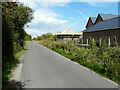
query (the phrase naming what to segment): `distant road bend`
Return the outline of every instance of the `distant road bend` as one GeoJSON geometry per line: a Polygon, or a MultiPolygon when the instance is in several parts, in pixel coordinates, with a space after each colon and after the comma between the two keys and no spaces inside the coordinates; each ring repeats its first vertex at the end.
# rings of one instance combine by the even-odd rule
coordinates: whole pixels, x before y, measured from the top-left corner
{"type": "Polygon", "coordinates": [[[23,64],[22,73],[21,77],[23,82],[27,82],[24,88],[118,88],[118,85],[106,79],[105,79],[98,75],[94,73],[93,72],[81,67],[81,66],[74,63],[68,60],[67,60],[59,55],[55,53],[47,48],[39,44],[35,43],[35,41],[31,41],[33,42],[28,42],[28,50],[27,50],[23,60],[23,64]]]}

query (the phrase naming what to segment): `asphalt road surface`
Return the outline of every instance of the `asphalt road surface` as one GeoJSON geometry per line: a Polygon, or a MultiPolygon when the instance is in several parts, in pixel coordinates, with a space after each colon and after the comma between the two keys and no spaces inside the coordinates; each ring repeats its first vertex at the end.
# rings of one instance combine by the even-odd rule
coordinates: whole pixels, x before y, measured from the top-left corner
{"type": "Polygon", "coordinates": [[[89,70],[86,69],[70,61],[45,47],[32,41],[33,42],[28,42],[28,50],[27,50],[23,60],[22,76],[21,74],[22,81],[26,83],[24,87],[25,88],[118,88],[118,85],[106,79],[105,79],[89,70]]]}

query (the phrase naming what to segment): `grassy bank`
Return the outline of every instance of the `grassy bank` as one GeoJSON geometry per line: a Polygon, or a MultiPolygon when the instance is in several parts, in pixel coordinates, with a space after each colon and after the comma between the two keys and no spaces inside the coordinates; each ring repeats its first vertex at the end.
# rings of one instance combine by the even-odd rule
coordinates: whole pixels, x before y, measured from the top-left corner
{"type": "Polygon", "coordinates": [[[110,48],[102,47],[95,47],[94,44],[91,44],[90,48],[79,47],[78,49],[78,47],[73,45],[73,44],[68,42],[66,43],[58,41],[54,41],[46,40],[45,39],[43,40],[37,41],[37,43],[41,44],[58,53],[73,61],[74,61],[94,71],[102,76],[106,77],[120,84],[120,55],[120,51],[119,47],[108,47],[110,48]]]}
{"type": "Polygon", "coordinates": [[[25,42],[24,45],[24,49],[20,51],[15,54],[14,55],[14,59],[12,60],[8,60],[6,63],[4,60],[3,65],[2,79],[2,83],[4,85],[2,85],[4,89],[6,86],[9,82],[10,77],[12,76],[12,72],[14,71],[17,66],[18,62],[19,64],[19,59],[20,59],[23,54],[24,56],[26,49],[27,51],[27,42],[25,42]]]}

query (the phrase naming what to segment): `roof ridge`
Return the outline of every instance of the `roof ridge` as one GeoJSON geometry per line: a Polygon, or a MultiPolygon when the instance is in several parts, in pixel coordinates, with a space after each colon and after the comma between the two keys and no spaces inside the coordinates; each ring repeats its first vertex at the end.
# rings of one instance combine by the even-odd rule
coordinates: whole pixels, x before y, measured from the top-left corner
{"type": "Polygon", "coordinates": [[[101,21],[101,22],[113,19],[118,18],[120,17],[120,16],[116,17],[115,17],[108,19],[101,21]]]}
{"type": "MultiPolygon", "coordinates": [[[[88,32],[88,31],[97,31],[97,30],[104,30],[106,28],[110,29],[111,27],[109,24],[107,27],[106,26],[107,24],[105,24],[109,22],[113,24],[113,20],[115,23],[118,23],[117,20],[119,20],[120,19],[120,16],[117,17],[114,17],[115,18],[107,19],[107,20],[102,21],[90,27],[90,28],[86,29],[83,32],[88,32]],[[103,25],[103,27],[101,28],[101,25],[103,25]],[[96,27],[98,27],[96,28],[96,27]],[[97,29],[97,28],[99,28],[97,29]],[[100,26],[100,27],[99,26],[100,26]],[[108,26],[109,26],[109,27],[108,26]],[[103,29],[104,28],[104,29],[103,29]]],[[[113,25],[115,28],[117,24],[113,25]]],[[[117,26],[118,27],[118,26],[117,26]]],[[[112,29],[113,29],[113,28],[112,29]]]]}
{"type": "Polygon", "coordinates": [[[99,14],[110,15],[115,15],[117,14],[112,14],[108,13],[110,14],[99,13],[99,14]]]}

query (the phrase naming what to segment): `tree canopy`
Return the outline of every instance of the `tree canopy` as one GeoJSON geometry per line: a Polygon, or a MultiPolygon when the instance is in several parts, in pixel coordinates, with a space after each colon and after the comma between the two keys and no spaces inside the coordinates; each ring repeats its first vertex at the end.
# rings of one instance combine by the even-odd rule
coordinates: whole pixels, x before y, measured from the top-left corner
{"type": "Polygon", "coordinates": [[[16,62],[14,58],[14,54],[24,49],[23,46],[23,45],[26,39],[27,40],[31,40],[31,36],[26,33],[24,29],[24,26],[33,19],[33,13],[34,11],[30,8],[26,6],[23,5],[23,4],[16,2],[2,2],[2,7],[1,5],[2,9],[2,53],[3,69],[3,83],[9,79],[9,77],[7,76],[10,71],[11,67],[13,67],[13,62],[16,62]]]}
{"type": "Polygon", "coordinates": [[[51,33],[47,33],[45,34],[41,35],[43,36],[37,36],[39,37],[32,39],[35,40],[42,40],[46,39],[49,40],[53,40],[53,42],[56,38],[56,36],[51,33]]]}

